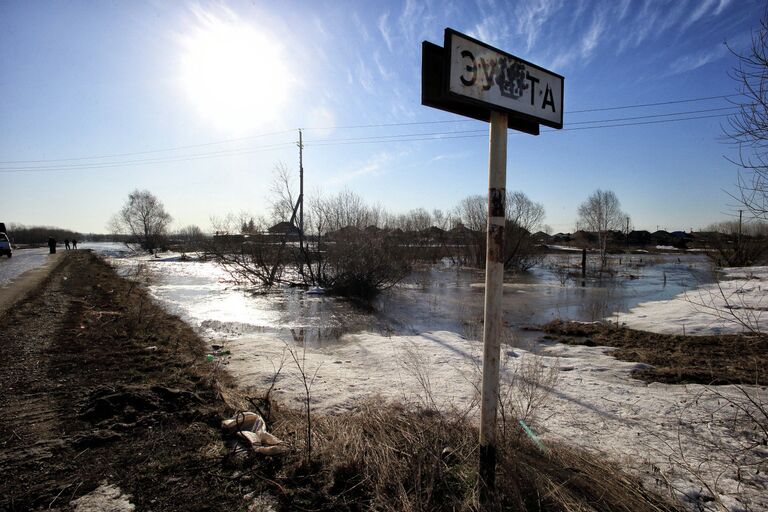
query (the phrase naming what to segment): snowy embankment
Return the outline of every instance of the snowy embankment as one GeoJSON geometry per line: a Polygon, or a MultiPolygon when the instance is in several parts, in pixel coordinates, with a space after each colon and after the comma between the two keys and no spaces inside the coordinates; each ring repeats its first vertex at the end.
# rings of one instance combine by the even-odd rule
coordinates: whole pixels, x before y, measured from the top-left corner
{"type": "MultiPolygon", "coordinates": [[[[606,354],[607,348],[553,344],[537,355],[517,348],[503,347],[502,395],[506,385],[513,384],[506,410],[524,411],[531,404],[536,413],[525,418],[545,441],[557,440],[603,452],[638,475],[659,492],[687,496],[694,508],[711,498],[730,509],[768,510],[768,495],[764,475],[747,471],[745,466],[763,461],[768,453],[765,447],[742,451],[752,440],[752,434],[743,432],[742,419],[727,402],[743,403],[744,398],[738,388],[648,384],[630,377],[631,370],[643,365],[619,361],[606,354]]],[[[342,344],[324,349],[306,350],[280,341],[268,334],[231,340],[228,344],[233,354],[228,367],[242,385],[260,390],[268,389],[277,373],[274,397],[301,407],[304,391],[299,365],[309,380],[314,379],[311,390],[313,411],[333,413],[354,409],[360,401],[374,396],[471,414],[477,414],[479,372],[482,344],[449,332],[425,332],[419,335],[386,337],[367,333],[344,336],[342,344]]],[[[749,390],[759,394],[764,404],[768,397],[764,390],[749,390]]]]}
{"type": "Polygon", "coordinates": [[[633,329],[669,334],[713,334],[751,332],[757,331],[764,332],[768,331],[768,300],[765,289],[768,284],[768,267],[731,268],[721,270],[721,279],[718,283],[702,286],[679,295],[670,300],[642,303],[625,314],[619,314],[619,322],[633,329]]]}

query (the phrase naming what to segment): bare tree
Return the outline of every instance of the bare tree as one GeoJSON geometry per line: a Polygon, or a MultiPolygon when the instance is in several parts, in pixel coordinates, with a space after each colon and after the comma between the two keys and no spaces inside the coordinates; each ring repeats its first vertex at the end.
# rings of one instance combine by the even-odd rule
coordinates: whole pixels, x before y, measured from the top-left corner
{"type": "Polygon", "coordinates": [[[295,191],[295,179],[291,177],[290,169],[284,163],[280,162],[275,165],[273,172],[273,179],[270,191],[272,192],[271,204],[272,208],[272,221],[276,223],[288,221],[292,218],[298,197],[295,191]]]}
{"type": "Polygon", "coordinates": [[[578,209],[578,218],[577,225],[582,229],[596,233],[598,237],[598,247],[600,252],[601,268],[605,266],[606,262],[607,243],[609,232],[622,230],[626,215],[621,209],[620,203],[614,191],[605,191],[598,189],[581,204],[578,209]]]}
{"type": "MultiPolygon", "coordinates": [[[[528,198],[523,192],[516,191],[507,193],[506,223],[505,230],[505,268],[509,269],[526,270],[532,266],[538,261],[537,252],[534,247],[531,238],[531,232],[539,228],[545,216],[544,207],[528,198]]],[[[469,239],[467,247],[472,253],[471,258],[478,267],[484,264],[485,259],[487,216],[487,197],[478,195],[466,197],[461,201],[456,209],[455,215],[468,230],[467,235],[469,239]]]]}
{"type": "Polygon", "coordinates": [[[204,234],[202,230],[196,225],[189,225],[185,227],[178,230],[176,234],[179,238],[186,242],[191,243],[198,243],[204,239],[204,234]]]}
{"type": "Polygon", "coordinates": [[[728,125],[724,130],[726,134],[739,147],[739,158],[735,163],[742,169],[738,181],[739,195],[735,198],[746,207],[756,218],[768,220],[768,131],[768,12],[760,22],[759,28],[752,34],[752,43],[748,54],[741,54],[731,50],[738,59],[738,64],[731,74],[732,78],[738,82],[742,96],[736,103],[739,108],[738,113],[730,117],[728,125]]]}
{"type": "Polygon", "coordinates": [[[530,200],[523,192],[516,191],[508,194],[506,214],[507,220],[505,231],[505,267],[522,270],[527,270],[541,261],[542,256],[534,246],[531,236],[532,232],[540,227],[545,217],[545,211],[543,205],[530,200]]]}
{"type": "Polygon", "coordinates": [[[173,218],[166,212],[161,201],[147,190],[137,190],[130,193],[128,199],[121,210],[115,214],[110,222],[110,228],[114,234],[129,234],[129,243],[139,243],[144,250],[153,250],[159,247],[165,239],[168,227],[173,218]]]}

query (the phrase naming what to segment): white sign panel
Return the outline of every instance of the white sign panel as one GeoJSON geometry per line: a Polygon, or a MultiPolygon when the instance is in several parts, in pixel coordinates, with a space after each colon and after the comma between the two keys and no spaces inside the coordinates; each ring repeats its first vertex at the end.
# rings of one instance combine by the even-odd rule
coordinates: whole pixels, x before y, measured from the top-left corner
{"type": "Polygon", "coordinates": [[[554,128],[562,128],[563,118],[563,77],[450,29],[446,29],[445,47],[448,52],[448,79],[449,93],[460,96],[463,101],[482,104],[489,108],[521,115],[526,118],[554,128]]]}

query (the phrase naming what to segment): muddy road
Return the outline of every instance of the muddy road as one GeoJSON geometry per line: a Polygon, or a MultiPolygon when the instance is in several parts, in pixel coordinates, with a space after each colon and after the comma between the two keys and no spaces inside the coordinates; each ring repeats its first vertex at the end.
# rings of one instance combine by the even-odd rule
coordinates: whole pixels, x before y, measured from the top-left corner
{"type": "Polygon", "coordinates": [[[213,382],[211,364],[205,362],[205,345],[184,323],[154,307],[141,289],[117,277],[111,268],[87,251],[61,254],[61,261],[26,298],[1,314],[4,333],[0,356],[0,511],[71,510],[70,503],[105,483],[118,487],[139,510],[230,510],[242,503],[241,495],[221,485],[221,460],[225,450],[217,427],[227,408],[219,396],[220,382],[213,382]]]}

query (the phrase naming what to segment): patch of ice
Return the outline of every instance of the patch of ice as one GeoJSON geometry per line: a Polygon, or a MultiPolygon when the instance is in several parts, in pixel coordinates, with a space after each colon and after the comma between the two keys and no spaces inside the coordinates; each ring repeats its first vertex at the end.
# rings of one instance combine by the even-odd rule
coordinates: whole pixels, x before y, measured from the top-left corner
{"type": "Polygon", "coordinates": [[[568,246],[556,245],[547,245],[545,246],[547,249],[551,249],[559,251],[573,252],[577,252],[581,253],[583,251],[581,248],[568,246]]]}
{"type": "Polygon", "coordinates": [[[724,278],[717,283],[704,285],[668,300],[641,303],[625,314],[619,314],[619,321],[631,328],[659,333],[705,335],[761,331],[765,332],[768,327],[768,300],[763,282],[768,276],[768,267],[753,267],[730,268],[721,270],[724,278]]]}
{"type": "Polygon", "coordinates": [[[135,510],[135,506],[129,502],[130,496],[122,494],[120,488],[114,485],[104,483],[90,493],[70,502],[75,512],[131,512],[135,510]]]}

